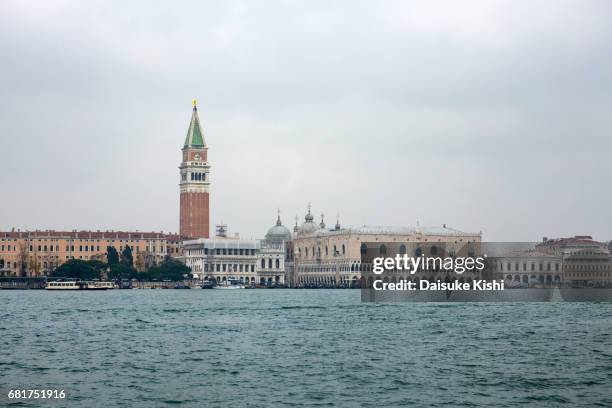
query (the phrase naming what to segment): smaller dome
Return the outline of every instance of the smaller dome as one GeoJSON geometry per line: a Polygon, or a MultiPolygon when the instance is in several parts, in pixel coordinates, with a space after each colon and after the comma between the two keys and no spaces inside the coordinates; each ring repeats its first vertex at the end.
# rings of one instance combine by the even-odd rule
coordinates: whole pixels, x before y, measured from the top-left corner
{"type": "Polygon", "coordinates": [[[309,234],[319,230],[319,226],[313,222],[311,221],[307,221],[302,224],[299,230],[299,233],[305,234],[309,234]]]}
{"type": "Polygon", "coordinates": [[[308,203],[308,211],[305,217],[305,220],[297,230],[297,233],[300,235],[312,234],[320,229],[320,226],[315,223],[313,215],[311,213],[311,207],[308,203]]]}
{"type": "Polygon", "coordinates": [[[269,229],[265,236],[266,240],[277,243],[291,241],[292,237],[291,233],[288,228],[282,225],[280,218],[280,214],[279,213],[276,224],[269,229]]]}

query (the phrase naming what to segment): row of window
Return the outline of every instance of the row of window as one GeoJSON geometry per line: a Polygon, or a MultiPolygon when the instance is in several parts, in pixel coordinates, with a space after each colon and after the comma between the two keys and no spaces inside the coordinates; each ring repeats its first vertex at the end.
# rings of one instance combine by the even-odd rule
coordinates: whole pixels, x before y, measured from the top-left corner
{"type": "MultiPolygon", "coordinates": [[[[340,252],[338,252],[337,246],[333,244],[333,255],[336,256],[340,254],[340,252]]],[[[342,255],[346,255],[346,249],[344,243],[341,248],[341,251],[342,255]]],[[[309,248],[305,246],[304,251],[305,257],[309,256],[309,248]]],[[[325,256],[329,256],[329,250],[328,246],[325,246],[324,249],[325,256]]],[[[321,256],[321,247],[317,247],[316,256],[319,257],[321,256]]],[[[315,255],[315,249],[316,248],[312,247],[312,251],[310,253],[314,258],[315,255]]],[[[302,253],[302,248],[298,248],[298,253],[301,257],[302,253]]]]}
{"type": "MultiPolygon", "coordinates": [[[[207,272],[211,271],[212,272],[216,271],[217,272],[255,272],[255,264],[227,264],[223,263],[221,264],[204,264],[204,271],[207,272]]],[[[192,266],[192,271],[202,271],[202,264],[196,264],[192,266]]]]}
{"type": "MultiPolygon", "coordinates": [[[[228,264],[222,263],[224,264],[210,264],[210,271],[223,272],[255,272],[255,264],[228,264]]],[[[204,271],[209,272],[209,264],[204,264],[204,271]]]]}
{"type": "MultiPolygon", "coordinates": [[[[608,270],[608,265],[578,264],[566,264],[566,270],[571,269],[585,271],[604,270],[608,270]]],[[[506,271],[512,271],[512,263],[508,262],[506,265],[506,271]]],[[[536,268],[536,263],[530,263],[530,270],[535,272],[536,268]]],[[[554,263],[554,271],[559,271],[560,267],[560,263],[554,263]]],[[[544,270],[544,264],[539,262],[538,267],[539,272],[544,270]]],[[[514,263],[514,271],[519,271],[520,269],[519,263],[514,263]]],[[[522,263],[522,271],[528,271],[527,263],[522,263]]],[[[546,263],[546,271],[551,271],[552,265],[551,263],[546,263]]],[[[500,271],[504,271],[504,264],[503,262],[499,264],[500,271]]]]}
{"type": "Polygon", "coordinates": [[[209,249],[209,248],[201,248],[197,249],[192,249],[188,250],[188,255],[202,255],[202,254],[206,255],[210,254],[223,255],[241,255],[246,256],[250,255],[252,256],[256,255],[256,249],[220,248],[209,249]]]}
{"type": "MultiPolygon", "coordinates": [[[[60,252],[60,246],[58,245],[37,245],[37,252],[60,252]]],[[[97,246],[91,245],[78,245],[78,251],[83,252],[100,252],[101,248],[98,244],[97,246]]],[[[75,252],[75,245],[68,245],[64,248],[66,252],[75,252]]],[[[12,251],[17,252],[17,247],[8,245],[7,244],[6,249],[7,253],[12,251]]],[[[148,247],[145,249],[149,252],[154,252],[156,248],[148,247]]],[[[5,251],[5,245],[0,245],[0,251],[3,252],[5,251]]],[[[29,251],[32,252],[34,251],[34,245],[29,245],[29,251]]],[[[135,247],[135,251],[139,252],[140,247],[135,247]]],[[[122,251],[124,247],[120,246],[118,251],[122,251]]],[[[164,252],[164,248],[160,247],[160,252],[164,252]]]]}
{"type": "MultiPolygon", "coordinates": [[[[379,255],[387,255],[387,245],[381,244],[378,249],[379,255]]],[[[305,257],[308,257],[310,253],[312,257],[315,257],[315,247],[312,247],[310,252],[307,246],[304,250],[305,257]]],[[[430,255],[435,256],[438,254],[438,247],[435,245],[429,248],[430,255]]],[[[368,250],[367,244],[362,243],[360,249],[362,255],[366,254],[368,250]]],[[[406,246],[402,244],[399,248],[399,254],[403,255],[407,253],[406,246]]],[[[423,255],[423,251],[419,246],[415,251],[414,256],[418,257],[423,255]]],[[[321,256],[321,247],[316,247],[316,256],[317,258],[321,256]]],[[[336,244],[333,247],[333,255],[336,256],[340,254],[337,249],[336,244]]],[[[324,251],[325,257],[329,256],[329,251],[328,246],[324,246],[324,251]]],[[[341,254],[344,256],[346,252],[344,243],[341,248],[341,254]]],[[[449,256],[454,256],[454,250],[449,250],[449,256]]],[[[298,254],[302,256],[302,249],[298,247],[298,254]]],[[[468,251],[468,256],[474,256],[473,251],[468,251]]]]}
{"type": "MultiPolygon", "coordinates": [[[[273,259],[268,259],[268,269],[272,269],[273,267],[273,259]]],[[[266,268],[266,261],[265,259],[261,259],[261,268],[264,269],[266,268]]],[[[280,261],[281,260],[277,259],[275,261],[275,267],[276,269],[280,269],[280,261]]]]}
{"type": "MultiPolygon", "coordinates": [[[[100,243],[101,241],[105,241],[109,243],[114,244],[117,239],[103,239],[105,240],[91,238],[87,239],[88,238],[73,238],[69,239],[64,239],[70,242],[77,240],[87,243],[96,243],[94,242],[100,243]]],[[[31,238],[27,240],[30,242],[38,241],[36,242],[41,242],[45,241],[50,242],[57,242],[65,238],[31,238]]],[[[140,243],[141,239],[126,239],[124,243],[140,243]]],[[[148,242],[153,240],[158,241],[162,241],[162,239],[143,239],[141,240],[148,242]]],[[[9,242],[13,241],[16,242],[19,240],[16,238],[14,239],[8,239],[5,241],[9,242]]],[[[116,241],[120,242],[118,243],[123,243],[125,240],[121,239],[116,241]]],[[[2,237],[1,241],[3,242],[6,240],[2,237]]]]}
{"type": "MultiPolygon", "coordinates": [[[[508,262],[506,265],[507,271],[512,271],[512,263],[508,262]]],[[[544,270],[544,264],[539,262],[538,267],[539,272],[544,270]]],[[[530,270],[535,272],[536,263],[530,263],[530,270]]],[[[514,263],[514,271],[520,271],[519,263],[514,263]]],[[[528,267],[527,268],[527,263],[522,263],[522,271],[527,271],[528,267]]],[[[546,270],[551,271],[552,264],[547,262],[546,270]]],[[[500,271],[504,271],[504,265],[502,261],[499,265],[500,271]]],[[[559,264],[555,263],[554,271],[559,271],[559,264]]]]}
{"type": "Polygon", "coordinates": [[[191,175],[191,181],[205,181],[206,179],[206,173],[190,173],[191,175]]]}

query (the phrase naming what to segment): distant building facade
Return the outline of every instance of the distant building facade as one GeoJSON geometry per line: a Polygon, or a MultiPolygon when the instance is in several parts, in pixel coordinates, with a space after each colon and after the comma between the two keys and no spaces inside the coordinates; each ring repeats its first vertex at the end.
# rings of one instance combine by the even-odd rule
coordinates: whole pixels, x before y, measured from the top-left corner
{"type": "Polygon", "coordinates": [[[264,241],[214,237],[214,238],[193,240],[184,242],[184,257],[186,266],[190,267],[195,279],[203,279],[214,280],[220,283],[226,281],[231,277],[239,279],[243,283],[253,285],[285,285],[284,254],[282,249],[264,241]]]}
{"type": "Polygon", "coordinates": [[[47,275],[54,269],[70,259],[95,260],[106,260],[107,247],[114,247],[120,254],[127,245],[132,249],[135,267],[142,271],[145,267],[161,262],[166,255],[176,257],[181,255],[181,245],[178,235],[152,232],[92,231],[18,231],[0,232],[0,276],[19,276],[30,277],[47,275]]]}
{"type": "MultiPolygon", "coordinates": [[[[293,285],[299,287],[338,287],[355,287],[361,285],[361,255],[368,245],[380,246],[380,252],[384,255],[383,242],[398,243],[406,254],[420,256],[420,254],[445,256],[443,250],[452,255],[454,248],[458,250],[472,244],[481,243],[481,234],[463,232],[445,227],[401,227],[367,226],[355,228],[341,228],[339,221],[332,229],[326,229],[323,217],[320,223],[316,224],[309,208],[302,226],[296,227],[291,246],[293,253],[293,272],[290,280],[293,285]]],[[[443,272],[429,274],[428,278],[443,280],[448,276],[443,272]]],[[[467,281],[476,277],[466,272],[461,278],[467,281]]],[[[394,278],[412,280],[413,276],[407,275],[394,278]]]]}
{"type": "Polygon", "coordinates": [[[570,286],[607,286],[612,284],[610,257],[610,253],[607,244],[595,241],[591,236],[575,236],[568,238],[550,239],[544,238],[541,243],[536,246],[536,250],[542,252],[561,257],[563,262],[562,268],[563,272],[562,278],[562,282],[570,286]]]}
{"type": "Polygon", "coordinates": [[[207,155],[208,150],[198,115],[197,107],[194,100],[193,112],[187,134],[182,151],[182,161],[180,165],[180,226],[179,233],[182,238],[210,238],[210,220],[209,216],[210,208],[209,198],[210,190],[210,166],[207,155]]]}
{"type": "Polygon", "coordinates": [[[568,238],[551,239],[545,238],[531,250],[513,252],[503,256],[496,257],[493,261],[496,278],[507,280],[508,286],[541,287],[554,286],[573,287],[606,287],[612,285],[612,268],[608,244],[598,242],[593,240],[591,236],[577,236],[568,238]]]}
{"type": "Polygon", "coordinates": [[[499,257],[491,258],[489,264],[493,270],[493,277],[497,279],[503,279],[507,287],[512,287],[521,286],[525,287],[559,285],[563,280],[563,256],[556,255],[535,250],[525,251],[516,251],[499,257]]]}

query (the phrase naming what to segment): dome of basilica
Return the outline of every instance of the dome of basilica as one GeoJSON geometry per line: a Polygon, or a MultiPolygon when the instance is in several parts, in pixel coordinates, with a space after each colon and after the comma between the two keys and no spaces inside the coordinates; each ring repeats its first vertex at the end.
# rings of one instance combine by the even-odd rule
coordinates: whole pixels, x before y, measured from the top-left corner
{"type": "Polygon", "coordinates": [[[305,222],[299,227],[298,232],[300,234],[310,234],[320,229],[319,225],[318,225],[314,222],[314,218],[311,213],[310,210],[310,206],[309,206],[307,215],[305,217],[305,222]]]}
{"type": "Polygon", "coordinates": [[[280,218],[280,214],[279,213],[276,224],[269,229],[265,236],[266,240],[277,243],[291,241],[292,237],[291,233],[288,228],[282,225],[280,218]]]}

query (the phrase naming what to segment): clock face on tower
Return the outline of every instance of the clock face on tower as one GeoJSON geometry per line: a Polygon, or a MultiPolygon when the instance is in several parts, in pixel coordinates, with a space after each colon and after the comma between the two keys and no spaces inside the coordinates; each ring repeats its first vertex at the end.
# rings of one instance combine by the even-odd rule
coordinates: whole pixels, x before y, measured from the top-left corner
{"type": "Polygon", "coordinates": [[[199,153],[195,153],[194,158],[194,160],[199,161],[201,159],[201,155],[199,153]]]}

